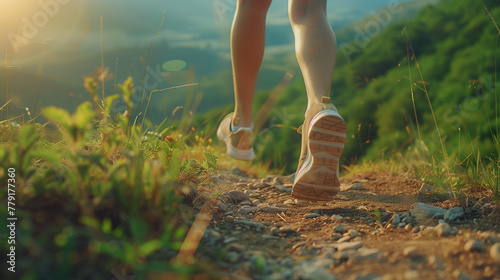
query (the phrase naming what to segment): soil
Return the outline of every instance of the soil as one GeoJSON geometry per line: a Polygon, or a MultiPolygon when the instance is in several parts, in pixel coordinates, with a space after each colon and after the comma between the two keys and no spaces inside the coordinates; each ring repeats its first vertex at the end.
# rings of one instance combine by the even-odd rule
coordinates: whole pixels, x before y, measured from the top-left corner
{"type": "Polygon", "coordinates": [[[212,259],[218,266],[215,278],[222,279],[430,279],[500,279],[500,262],[491,251],[493,244],[500,242],[498,205],[467,201],[460,203],[446,195],[433,193],[420,194],[421,181],[402,175],[395,175],[388,172],[365,172],[341,178],[342,189],[332,202],[311,202],[294,200],[290,194],[292,185],[288,176],[255,179],[229,172],[222,172],[213,179],[218,189],[222,194],[217,201],[218,205],[197,252],[199,259],[212,259]],[[436,219],[417,220],[410,212],[418,202],[446,209],[463,206],[464,216],[454,221],[440,221],[436,219]],[[448,224],[450,231],[442,235],[435,229],[439,222],[448,224]],[[405,223],[394,224],[395,214],[408,217],[405,223]],[[361,245],[349,250],[340,249],[338,244],[361,245]],[[470,240],[478,241],[477,246],[470,250],[465,244],[470,240]],[[306,271],[305,265],[308,260],[314,263],[314,269],[306,271]],[[358,190],[345,188],[356,184],[358,190]],[[257,258],[261,260],[260,265],[256,265],[257,258]],[[328,275],[320,274],[326,271],[328,275]]]}

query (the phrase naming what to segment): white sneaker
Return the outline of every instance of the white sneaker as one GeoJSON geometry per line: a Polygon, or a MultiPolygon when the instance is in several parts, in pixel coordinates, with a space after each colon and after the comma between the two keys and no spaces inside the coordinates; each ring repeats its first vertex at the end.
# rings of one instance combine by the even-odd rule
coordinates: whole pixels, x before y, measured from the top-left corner
{"type": "Polygon", "coordinates": [[[221,140],[225,142],[226,146],[226,150],[227,154],[233,158],[240,160],[250,161],[255,158],[253,147],[253,127],[239,127],[236,131],[232,131],[232,119],[233,113],[229,113],[221,122],[218,128],[217,133],[217,137],[221,140]]]}
{"type": "Polygon", "coordinates": [[[330,98],[326,96],[322,98],[321,103],[314,104],[306,114],[306,118],[302,127],[302,144],[301,155],[296,173],[291,179],[293,183],[292,193],[292,197],[303,200],[318,201],[326,201],[333,200],[334,196],[338,193],[340,185],[339,178],[339,159],[343,150],[346,139],[346,134],[347,128],[343,119],[339,114],[334,106],[330,102],[330,98]]]}

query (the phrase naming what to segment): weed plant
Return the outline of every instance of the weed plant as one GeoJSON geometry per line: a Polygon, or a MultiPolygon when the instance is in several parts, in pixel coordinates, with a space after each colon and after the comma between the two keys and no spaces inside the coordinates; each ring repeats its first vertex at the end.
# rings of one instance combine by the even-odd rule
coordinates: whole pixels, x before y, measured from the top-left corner
{"type": "MultiPolygon", "coordinates": [[[[100,99],[97,94],[98,84],[93,78],[86,78],[83,85],[91,95],[93,102],[83,102],[73,115],[58,107],[46,107],[41,114],[50,121],[44,124],[4,122],[0,126],[0,182],[7,182],[9,168],[15,168],[15,214],[18,218],[16,245],[16,279],[108,279],[117,273],[122,277],[133,276],[137,279],[145,279],[150,271],[173,274],[178,280],[202,270],[204,264],[199,262],[195,265],[177,262],[176,257],[183,243],[193,216],[201,206],[187,196],[194,191],[211,184],[211,177],[217,173],[216,156],[208,153],[203,142],[192,143],[197,147],[187,149],[186,137],[180,137],[173,126],[165,126],[165,122],[153,129],[145,128],[131,120],[133,85],[131,77],[118,86],[122,95],[115,95],[100,99]],[[128,107],[125,113],[113,114],[112,105],[118,98],[123,98],[128,107]],[[188,209],[182,205],[195,206],[188,209]]],[[[7,188],[1,188],[0,193],[2,205],[7,205],[7,188]]],[[[5,242],[2,246],[2,254],[7,254],[10,245],[5,242]]],[[[7,207],[2,207],[1,212],[4,222],[7,215],[7,207]]]]}

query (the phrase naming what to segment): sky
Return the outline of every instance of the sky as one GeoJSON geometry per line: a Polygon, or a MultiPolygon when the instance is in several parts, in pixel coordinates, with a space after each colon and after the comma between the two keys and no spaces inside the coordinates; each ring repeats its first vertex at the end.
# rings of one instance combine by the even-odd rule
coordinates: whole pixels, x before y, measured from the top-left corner
{"type": "MultiPolygon", "coordinates": [[[[2,14],[0,21],[0,49],[2,55],[7,51],[7,57],[14,58],[17,65],[23,65],[42,60],[53,60],[68,52],[76,55],[101,50],[101,15],[103,30],[103,49],[108,50],[118,49],[133,45],[146,45],[157,37],[160,30],[159,38],[177,46],[204,46],[208,44],[213,48],[228,48],[228,39],[231,21],[234,14],[236,0],[165,0],[159,1],[99,0],[0,0],[0,10],[2,14]]],[[[328,0],[328,14],[334,28],[345,25],[398,0],[328,0]]],[[[287,11],[288,0],[273,0],[266,20],[269,27],[289,26],[287,11]]]]}

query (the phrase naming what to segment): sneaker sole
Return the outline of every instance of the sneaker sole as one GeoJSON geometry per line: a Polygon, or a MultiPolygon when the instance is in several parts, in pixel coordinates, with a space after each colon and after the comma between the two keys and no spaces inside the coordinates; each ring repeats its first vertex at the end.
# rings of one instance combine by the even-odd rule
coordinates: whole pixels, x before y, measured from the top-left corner
{"type": "Polygon", "coordinates": [[[324,111],[317,114],[313,119],[308,133],[307,156],[304,166],[296,175],[291,195],[296,199],[314,201],[331,201],[339,191],[340,185],[338,173],[339,171],[339,159],[343,151],[346,140],[347,127],[345,122],[339,114],[333,111],[324,111]]]}

